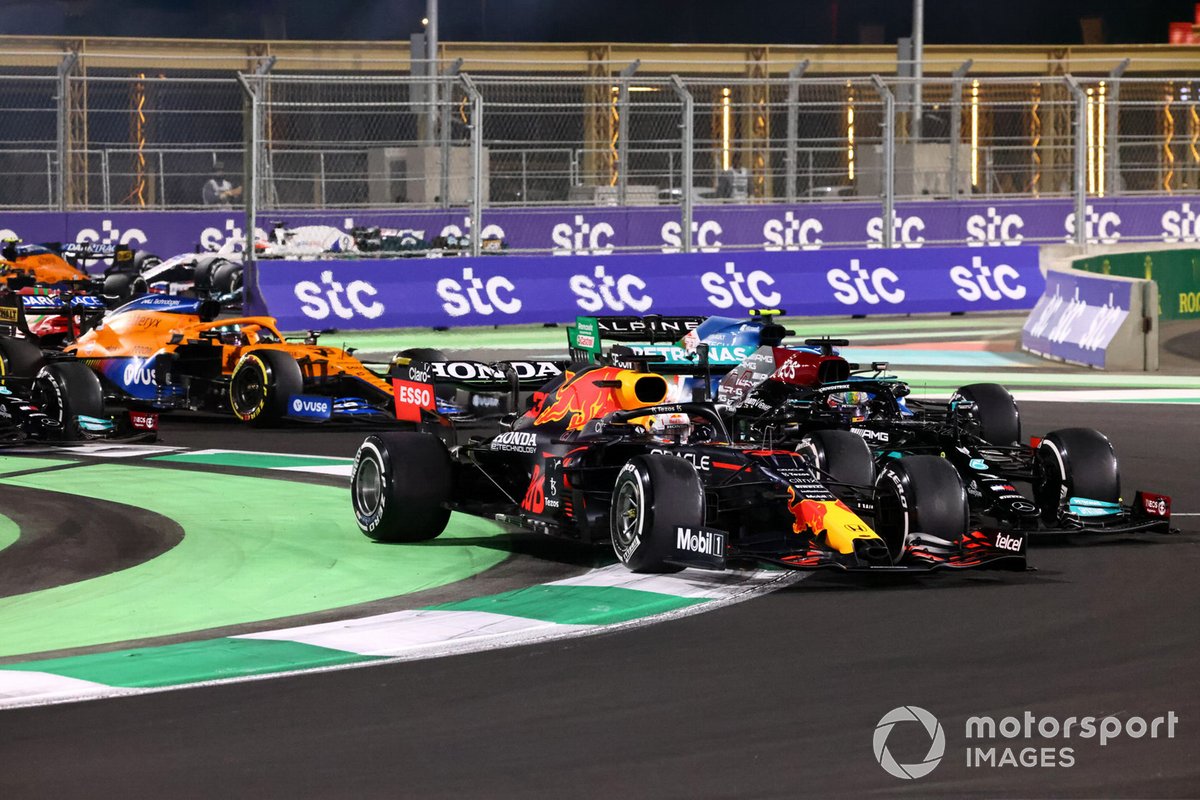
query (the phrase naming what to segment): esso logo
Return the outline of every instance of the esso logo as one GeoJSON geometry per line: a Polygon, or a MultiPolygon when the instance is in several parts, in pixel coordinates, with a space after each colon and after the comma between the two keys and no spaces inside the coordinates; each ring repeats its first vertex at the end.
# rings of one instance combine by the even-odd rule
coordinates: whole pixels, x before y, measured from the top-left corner
{"type": "Polygon", "coordinates": [[[294,287],[294,295],[301,303],[301,312],[307,317],[318,320],[327,319],[331,313],[344,320],[349,320],[358,315],[372,320],[381,316],[385,310],[384,303],[373,299],[379,292],[368,282],[356,279],[345,285],[335,280],[331,269],[320,272],[320,283],[309,281],[298,282],[294,287]]]}
{"type": "Polygon", "coordinates": [[[834,297],[837,301],[846,305],[855,305],[861,301],[873,305],[881,303],[896,304],[903,302],[906,296],[905,290],[899,287],[900,281],[895,272],[885,266],[872,269],[864,269],[861,265],[859,259],[851,259],[848,271],[838,268],[827,271],[826,276],[829,286],[835,290],[834,297]]]}
{"type": "MultiPolygon", "coordinates": [[[[118,244],[134,246],[146,244],[147,235],[141,229],[133,228],[123,231],[114,226],[112,221],[108,219],[102,219],[100,231],[89,228],[79,229],[74,241],[83,243],[88,242],[107,244],[118,244]]],[[[112,258],[102,259],[103,263],[111,264],[112,258]]]]}
{"type": "Polygon", "coordinates": [[[122,376],[124,385],[129,386],[144,385],[149,386],[155,384],[154,369],[143,362],[135,360],[130,362],[126,365],[122,376]]]}
{"type": "Polygon", "coordinates": [[[1025,225],[1022,217],[1014,213],[1001,215],[994,207],[987,207],[985,214],[977,214],[969,216],[966,221],[967,245],[972,247],[1005,245],[1009,246],[1018,245],[1025,237],[1019,232],[1025,225]]]}
{"type": "Polygon", "coordinates": [[[782,297],[780,293],[769,289],[776,281],[767,271],[754,270],[744,275],[737,270],[734,262],[730,261],[725,264],[724,273],[714,272],[706,272],[700,277],[702,287],[709,292],[707,299],[713,306],[723,309],[731,308],[736,304],[743,308],[766,307],[774,307],[780,304],[782,297]]]}
{"type": "MultiPolygon", "coordinates": [[[[711,253],[720,251],[722,243],[719,238],[723,233],[722,227],[715,219],[702,222],[693,221],[690,226],[691,232],[691,242],[694,248],[700,252],[711,253]]],[[[660,252],[667,253],[677,253],[682,251],[683,247],[682,224],[678,221],[672,220],[664,223],[660,230],[663,245],[660,252]]]]}
{"type": "MultiPolygon", "coordinates": [[[[445,237],[454,236],[460,238],[468,235],[471,230],[471,222],[469,217],[464,217],[462,226],[452,223],[447,225],[442,228],[440,232],[440,236],[445,237]]],[[[482,227],[481,241],[489,239],[505,239],[506,235],[504,230],[501,226],[494,224],[487,224],[482,227]]]]}
{"type": "Polygon", "coordinates": [[[1189,202],[1185,202],[1177,209],[1171,209],[1163,213],[1161,220],[1161,241],[1171,243],[1200,241],[1200,221],[1196,212],[1192,210],[1189,202]]]}
{"type": "Polygon", "coordinates": [[[774,252],[784,251],[819,250],[823,241],[817,236],[824,231],[821,221],[811,218],[797,218],[793,211],[787,211],[782,219],[769,219],[763,224],[762,233],[765,241],[764,250],[774,252]]]}
{"type": "Polygon", "coordinates": [[[597,312],[605,309],[617,312],[632,310],[638,312],[646,312],[652,305],[654,299],[644,293],[648,285],[636,275],[628,273],[613,277],[607,274],[604,265],[596,265],[592,276],[581,274],[572,275],[569,282],[572,292],[577,296],[576,305],[587,312],[597,312]]]}
{"type": "Polygon", "coordinates": [[[432,392],[429,387],[408,383],[401,383],[394,387],[397,402],[424,407],[431,407],[433,401],[432,392]]]}
{"type": "Polygon", "coordinates": [[[461,281],[451,278],[440,279],[436,285],[437,294],[444,301],[442,306],[445,312],[453,317],[459,317],[473,312],[478,314],[487,316],[497,312],[508,315],[515,314],[522,309],[522,301],[513,294],[516,287],[509,279],[501,275],[492,276],[485,279],[476,277],[472,267],[463,268],[461,281]]]}
{"type": "MultiPolygon", "coordinates": [[[[1087,241],[1091,243],[1113,244],[1120,240],[1121,234],[1117,229],[1121,223],[1121,218],[1117,213],[1110,211],[1101,213],[1094,210],[1091,205],[1087,205],[1085,211],[1084,235],[1087,241]]],[[[1063,239],[1068,242],[1074,242],[1077,229],[1075,212],[1070,212],[1064,220],[1064,230],[1068,233],[1063,239]]]]}
{"type": "Polygon", "coordinates": [[[970,267],[956,265],[949,270],[949,277],[957,287],[956,294],[968,302],[976,302],[985,297],[990,300],[997,301],[1006,298],[1018,301],[1027,295],[1026,287],[1020,284],[1020,273],[1010,265],[1002,264],[992,267],[984,264],[980,256],[974,256],[970,267]]]}
{"type": "Polygon", "coordinates": [[[588,222],[582,214],[575,214],[572,223],[561,223],[554,225],[551,231],[551,238],[556,247],[551,251],[555,255],[608,255],[614,251],[613,239],[615,232],[611,224],[603,221],[594,223],[588,222]]]}
{"type": "MultiPolygon", "coordinates": [[[[894,214],[892,237],[893,243],[900,244],[907,248],[920,248],[926,239],[921,234],[925,229],[925,224],[922,218],[916,216],[904,217],[894,214]]],[[[883,246],[883,218],[877,216],[870,219],[867,224],[866,229],[869,241],[868,248],[879,248],[883,246]]]]}

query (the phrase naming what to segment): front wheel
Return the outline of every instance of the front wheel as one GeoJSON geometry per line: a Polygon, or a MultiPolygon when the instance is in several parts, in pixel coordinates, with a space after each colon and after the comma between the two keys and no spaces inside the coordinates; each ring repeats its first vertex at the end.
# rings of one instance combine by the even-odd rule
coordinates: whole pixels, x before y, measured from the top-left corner
{"type": "Polygon", "coordinates": [[[1118,463],[1111,442],[1101,432],[1088,428],[1069,428],[1054,431],[1043,437],[1036,452],[1034,467],[1034,496],[1044,519],[1052,523],[1057,521],[1060,507],[1074,498],[1104,504],[1109,507],[1088,505],[1086,513],[1096,515],[1115,512],[1120,501],[1120,483],[1118,463]]]}
{"type": "Polygon", "coordinates": [[[298,364],[293,357],[284,351],[263,349],[251,351],[240,358],[230,378],[228,399],[232,413],[243,421],[263,425],[277,423],[286,416],[290,396],[303,392],[303,377],[298,364]]]}
{"type": "Polygon", "coordinates": [[[104,406],[102,386],[96,374],[84,364],[75,362],[52,362],[42,367],[34,382],[31,399],[46,416],[57,421],[61,427],[64,439],[78,439],[78,417],[100,418],[103,414],[104,406]]]}
{"type": "Polygon", "coordinates": [[[836,483],[870,487],[874,483],[876,472],[875,462],[869,446],[863,438],[851,432],[842,430],[815,430],[805,435],[795,449],[808,462],[831,477],[836,483]]]}
{"type": "Polygon", "coordinates": [[[636,457],[625,464],[619,474],[614,487],[610,512],[610,529],[613,547],[618,559],[634,573],[667,573],[680,571],[683,567],[665,562],[673,554],[677,528],[697,530],[705,524],[705,500],[703,486],[695,469],[690,463],[678,457],[658,454],[636,457]]]}
{"type": "Polygon", "coordinates": [[[359,529],[369,538],[382,542],[417,542],[434,538],[443,532],[451,516],[446,504],[451,500],[453,468],[449,453],[441,440],[430,434],[411,432],[392,432],[368,436],[357,451],[351,479],[352,502],[359,529]]]}
{"type": "Polygon", "coordinates": [[[948,460],[932,455],[917,455],[891,460],[881,469],[876,482],[875,499],[875,531],[886,541],[894,562],[901,558],[911,535],[919,533],[951,542],[956,541],[968,531],[970,514],[967,495],[962,480],[954,466],[948,460]]]}

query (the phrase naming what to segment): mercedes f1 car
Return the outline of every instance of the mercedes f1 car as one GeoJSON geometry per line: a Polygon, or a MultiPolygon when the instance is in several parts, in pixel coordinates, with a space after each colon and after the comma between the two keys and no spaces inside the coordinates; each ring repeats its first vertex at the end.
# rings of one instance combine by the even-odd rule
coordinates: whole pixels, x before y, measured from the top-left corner
{"type": "MultiPolygon", "coordinates": [[[[667,403],[668,383],[662,376],[616,366],[576,364],[535,393],[532,408],[508,419],[504,431],[449,448],[442,438],[425,432],[381,433],[367,437],[357,452],[352,477],[352,503],[361,532],[378,541],[409,542],[435,538],[445,529],[452,510],[493,518],[537,532],[589,543],[610,543],[619,560],[635,572],[671,572],[688,566],[719,570],[741,562],[765,562],[796,569],[831,568],[852,571],[921,571],[986,566],[1024,568],[1024,535],[970,527],[966,490],[951,464],[933,455],[897,461],[886,480],[873,485],[861,479],[875,471],[871,456],[861,438],[844,431],[821,432],[832,454],[822,475],[801,453],[760,444],[733,444],[717,409],[709,402],[667,403]]],[[[421,417],[436,430],[453,432],[453,425],[425,407],[421,417]]]]}
{"type": "Polygon", "coordinates": [[[1057,430],[1022,445],[1020,415],[1014,398],[1002,385],[983,383],[963,386],[947,401],[914,400],[906,383],[885,374],[887,365],[880,362],[861,370],[845,361],[834,349],[849,342],[829,338],[808,340],[799,348],[763,347],[721,380],[717,396],[728,424],[741,436],[765,437],[803,452],[819,467],[827,458],[820,434],[830,430],[848,431],[862,438],[870,447],[881,470],[916,456],[939,456],[954,466],[966,486],[974,523],[1025,533],[1119,533],[1139,531],[1170,531],[1170,497],[1140,490],[1129,505],[1123,504],[1117,458],[1109,439],[1096,430],[1076,427],[1057,430]]]}

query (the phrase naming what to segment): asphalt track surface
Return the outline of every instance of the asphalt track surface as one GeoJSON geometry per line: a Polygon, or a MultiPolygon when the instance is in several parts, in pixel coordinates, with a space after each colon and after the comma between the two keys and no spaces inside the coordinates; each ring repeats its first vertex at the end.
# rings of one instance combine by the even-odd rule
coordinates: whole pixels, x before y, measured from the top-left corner
{"type": "MultiPolygon", "coordinates": [[[[697,616],[610,634],[468,655],[117,699],[7,711],[0,715],[0,797],[760,797],[905,795],[918,796],[1200,796],[1200,640],[1200,516],[1177,517],[1184,534],[1042,544],[1030,556],[1037,572],[964,574],[872,583],[818,575],[764,597],[697,616]],[[964,725],[970,715],[1021,716],[1028,710],[1038,717],[1179,715],[1174,738],[1053,741],[1016,739],[970,744],[1073,747],[1073,767],[965,767],[964,725]],[[937,715],[946,732],[946,757],[927,778],[903,782],[882,771],[872,753],[872,732],[884,713],[900,705],[919,705],[937,715]]],[[[1125,494],[1144,487],[1173,495],[1176,511],[1200,512],[1200,482],[1196,474],[1200,413],[1194,406],[1025,404],[1021,407],[1027,432],[1084,424],[1107,431],[1122,458],[1125,494]]],[[[244,449],[349,455],[362,435],[344,430],[309,434],[252,433],[238,443],[244,449]]],[[[887,746],[902,764],[921,760],[930,742],[909,722],[898,727],[887,746]]],[[[169,422],[172,445],[212,446],[211,422],[169,422]]]]}

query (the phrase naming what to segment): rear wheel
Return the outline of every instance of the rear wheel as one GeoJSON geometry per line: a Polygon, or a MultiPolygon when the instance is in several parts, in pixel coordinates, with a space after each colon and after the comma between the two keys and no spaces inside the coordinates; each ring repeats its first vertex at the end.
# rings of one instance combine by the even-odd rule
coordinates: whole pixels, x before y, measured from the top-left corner
{"type": "Polygon", "coordinates": [[[1068,428],[1051,432],[1042,439],[1036,452],[1033,487],[1035,499],[1044,518],[1049,522],[1056,522],[1061,505],[1072,497],[1115,504],[1120,502],[1120,483],[1118,463],[1110,441],[1101,432],[1088,428],[1068,428]]]}
{"type": "Polygon", "coordinates": [[[1010,392],[1005,387],[987,382],[960,387],[950,401],[952,406],[957,401],[966,401],[975,404],[972,420],[980,436],[988,443],[999,446],[1014,445],[1020,441],[1021,431],[1018,407],[1010,392]]]}
{"type": "Polygon", "coordinates": [[[78,438],[76,418],[80,416],[102,417],[104,408],[103,391],[97,375],[84,364],[75,362],[52,362],[42,367],[35,379],[30,399],[50,418],[58,421],[62,428],[64,439],[78,438]]]}
{"type": "Polygon", "coordinates": [[[303,391],[303,377],[299,366],[291,355],[283,351],[263,349],[251,351],[242,356],[233,371],[229,385],[229,402],[232,413],[243,421],[258,424],[270,424],[279,422],[287,414],[289,398],[303,391]]]}
{"type": "Polygon", "coordinates": [[[6,378],[12,377],[21,378],[30,378],[36,375],[45,363],[45,359],[41,349],[31,342],[26,340],[5,336],[1,336],[0,341],[0,385],[6,384],[6,378]]]}
{"type": "Polygon", "coordinates": [[[610,529],[613,547],[618,559],[634,573],[667,573],[680,571],[683,567],[667,563],[666,559],[673,553],[676,529],[680,527],[696,530],[704,526],[705,518],[705,502],[703,486],[693,466],[681,458],[661,454],[640,456],[627,462],[620,472],[614,487],[610,512],[610,529]]]}
{"type": "Polygon", "coordinates": [[[855,486],[873,486],[876,474],[876,467],[870,448],[862,437],[845,430],[818,430],[806,434],[797,446],[796,451],[814,466],[831,476],[834,481],[855,486]]]}
{"type": "MultiPolygon", "coordinates": [[[[140,293],[137,289],[140,276],[127,273],[111,273],[104,278],[102,293],[105,305],[110,308],[115,308],[122,305],[131,300],[140,293]]],[[[144,287],[144,280],[139,283],[144,287]]]]}
{"type": "Polygon", "coordinates": [[[412,432],[395,432],[368,436],[357,451],[351,481],[352,502],[360,530],[368,537],[380,542],[415,542],[436,538],[445,528],[451,514],[445,505],[451,500],[452,482],[452,462],[444,443],[434,435],[412,432]]]}
{"type": "Polygon", "coordinates": [[[953,465],[945,459],[930,455],[915,455],[889,461],[880,471],[875,486],[875,530],[886,542],[894,562],[899,559],[910,536],[916,532],[952,542],[956,541],[968,530],[969,518],[968,498],[961,478],[953,465]]]}
{"type": "Polygon", "coordinates": [[[211,283],[213,291],[222,294],[229,294],[239,292],[242,286],[242,265],[232,262],[225,262],[218,265],[212,270],[211,283]]]}

